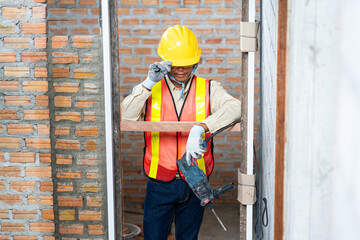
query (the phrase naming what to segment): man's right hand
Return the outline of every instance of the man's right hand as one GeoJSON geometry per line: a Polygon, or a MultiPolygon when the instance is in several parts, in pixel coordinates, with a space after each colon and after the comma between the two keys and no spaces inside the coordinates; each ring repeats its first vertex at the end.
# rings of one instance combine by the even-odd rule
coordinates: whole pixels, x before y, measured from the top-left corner
{"type": "Polygon", "coordinates": [[[163,79],[166,74],[171,71],[171,64],[173,64],[169,61],[163,61],[161,62],[156,62],[152,64],[149,66],[149,70],[147,78],[144,80],[143,84],[147,89],[151,90],[152,87],[158,82],[162,79],[163,79]]]}

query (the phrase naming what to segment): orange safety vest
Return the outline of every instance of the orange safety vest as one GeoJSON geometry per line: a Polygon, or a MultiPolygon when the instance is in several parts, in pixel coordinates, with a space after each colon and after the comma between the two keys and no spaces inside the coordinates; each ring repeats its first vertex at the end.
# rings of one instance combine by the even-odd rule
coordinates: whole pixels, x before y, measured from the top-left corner
{"type": "MultiPolygon", "coordinates": [[[[206,79],[195,76],[191,81],[189,91],[185,99],[179,117],[176,111],[174,100],[165,79],[163,79],[152,87],[152,95],[148,98],[147,103],[145,117],[145,121],[204,121],[210,114],[210,81],[206,79]]],[[[186,151],[186,145],[189,132],[168,132],[148,131],[144,133],[145,135],[145,150],[143,166],[145,174],[150,178],[162,181],[170,181],[174,179],[178,170],[182,178],[184,178],[177,165],[176,160],[181,158],[186,151]]],[[[199,167],[208,177],[211,173],[214,165],[212,150],[213,146],[211,139],[208,143],[208,147],[202,158],[196,160],[199,167]]],[[[211,135],[210,133],[205,133],[202,138],[205,139],[211,135]]]]}

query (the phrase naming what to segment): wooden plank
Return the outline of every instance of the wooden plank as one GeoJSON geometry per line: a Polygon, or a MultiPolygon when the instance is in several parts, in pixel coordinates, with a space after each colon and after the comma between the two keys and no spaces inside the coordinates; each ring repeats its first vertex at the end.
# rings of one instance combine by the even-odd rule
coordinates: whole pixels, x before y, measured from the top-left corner
{"type": "MultiPolygon", "coordinates": [[[[122,121],[120,124],[120,130],[123,131],[150,131],[171,132],[189,132],[190,130],[197,122],[154,122],[142,121],[134,122],[126,121],[122,121]]],[[[230,128],[225,130],[225,131],[229,131],[238,132],[240,131],[240,123],[237,124],[230,128]]]]}
{"type": "MultiPolygon", "coordinates": [[[[248,128],[247,130],[248,112],[248,52],[242,52],[241,71],[242,82],[241,83],[241,114],[242,118],[241,119],[243,124],[241,126],[241,152],[240,171],[243,173],[247,173],[247,143],[248,141],[247,136],[248,128]]],[[[246,216],[247,206],[240,203],[240,234],[239,239],[246,239],[246,229],[247,221],[246,216]]],[[[242,0],[242,22],[249,22],[249,0],[242,0]]]]}
{"type": "Polygon", "coordinates": [[[275,155],[275,172],[274,215],[274,240],[283,239],[284,229],[284,208],[283,210],[284,202],[284,164],[285,130],[285,112],[286,90],[286,62],[287,40],[287,0],[279,0],[278,5],[278,43],[277,50],[278,48],[277,57],[277,85],[276,108],[276,132],[275,155]]]}
{"type": "Polygon", "coordinates": [[[120,134],[115,134],[120,132],[120,93],[119,68],[120,66],[119,57],[118,14],[117,16],[118,5],[118,1],[109,1],[110,34],[111,57],[111,61],[112,101],[112,106],[113,136],[113,164],[114,184],[115,224],[116,228],[115,233],[116,240],[122,240],[124,224],[123,220],[122,187],[122,169],[120,155],[121,157],[121,149],[120,151],[121,141],[120,134]]]}

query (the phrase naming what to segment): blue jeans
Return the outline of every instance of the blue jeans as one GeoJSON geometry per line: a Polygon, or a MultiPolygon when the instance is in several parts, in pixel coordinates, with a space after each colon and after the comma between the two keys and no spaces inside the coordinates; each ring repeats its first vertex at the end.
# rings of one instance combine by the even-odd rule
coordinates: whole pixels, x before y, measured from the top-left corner
{"type": "Polygon", "coordinates": [[[200,200],[196,197],[189,187],[187,183],[180,179],[175,179],[174,181],[167,183],[162,183],[148,180],[147,185],[144,209],[143,229],[144,233],[144,240],[167,240],[170,232],[173,219],[175,218],[175,230],[176,240],[196,240],[198,235],[203,217],[204,209],[200,204],[200,200]]]}

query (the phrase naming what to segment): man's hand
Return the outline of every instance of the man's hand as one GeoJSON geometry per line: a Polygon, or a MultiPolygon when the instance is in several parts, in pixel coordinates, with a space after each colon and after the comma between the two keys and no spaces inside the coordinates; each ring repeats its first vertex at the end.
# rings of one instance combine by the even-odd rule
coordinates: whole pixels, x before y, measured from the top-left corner
{"type": "Polygon", "coordinates": [[[194,158],[198,159],[201,158],[201,154],[205,153],[207,148],[203,146],[204,141],[203,140],[202,135],[205,131],[204,128],[198,125],[194,125],[196,126],[193,126],[188,137],[186,148],[186,160],[188,165],[190,166],[191,164],[191,159],[194,158]]]}
{"type": "Polygon", "coordinates": [[[170,72],[172,63],[169,61],[163,61],[161,62],[156,62],[150,65],[149,64],[149,69],[147,78],[144,80],[143,85],[145,87],[150,90],[151,90],[152,87],[158,82],[169,72],[170,72]]]}

